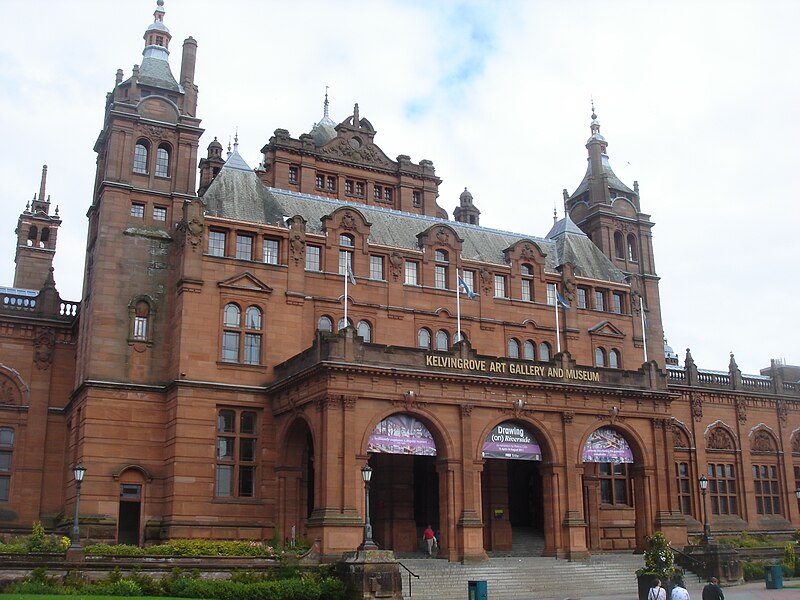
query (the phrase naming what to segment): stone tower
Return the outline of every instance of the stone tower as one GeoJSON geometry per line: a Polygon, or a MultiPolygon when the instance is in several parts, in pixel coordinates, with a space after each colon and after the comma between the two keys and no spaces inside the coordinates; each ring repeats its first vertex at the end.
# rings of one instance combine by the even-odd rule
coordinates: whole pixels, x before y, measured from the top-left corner
{"type": "Polygon", "coordinates": [[[50,197],[45,195],[46,188],[47,166],[43,165],[39,194],[34,196],[32,201],[26,205],[25,210],[20,214],[16,231],[17,237],[17,247],[15,257],[16,266],[13,287],[38,291],[42,289],[51,269],[56,249],[57,231],[61,224],[57,206],[53,215],[50,214],[50,197]]]}
{"type": "Polygon", "coordinates": [[[607,151],[608,143],[600,132],[600,124],[592,106],[591,135],[586,144],[588,152],[588,164],[585,177],[571,196],[564,190],[565,208],[571,218],[615,265],[626,274],[631,286],[630,305],[622,309],[640,317],[643,308],[645,317],[638,320],[638,336],[633,337],[635,343],[646,347],[646,360],[656,360],[660,366],[664,367],[663,336],[658,285],[659,278],[655,270],[651,231],[654,224],[648,215],[641,211],[638,181],[634,182],[632,190],[615,175],[610,165],[607,151]]]}

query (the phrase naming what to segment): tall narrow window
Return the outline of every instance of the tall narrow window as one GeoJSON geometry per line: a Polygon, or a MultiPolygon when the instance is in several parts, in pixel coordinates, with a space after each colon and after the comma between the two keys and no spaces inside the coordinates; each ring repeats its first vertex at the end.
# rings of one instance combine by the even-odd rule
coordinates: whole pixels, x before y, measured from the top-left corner
{"type": "Polygon", "coordinates": [[[519,359],[520,348],[519,341],[513,338],[508,340],[507,349],[507,354],[509,358],[519,359]]]}
{"type": "Polygon", "coordinates": [[[587,308],[587,290],[584,288],[578,288],[577,290],[578,294],[578,298],[577,302],[578,308],[583,309],[587,308]]]}
{"type": "Polygon", "coordinates": [[[622,232],[618,231],[614,233],[614,249],[615,257],[619,259],[624,259],[624,244],[622,232]]]}
{"type": "Polygon", "coordinates": [[[156,155],[155,175],[159,177],[169,177],[170,157],[169,148],[163,144],[158,147],[156,155]]]}
{"type": "Polygon", "coordinates": [[[711,513],[715,515],[738,515],[738,496],[734,465],[729,463],[708,463],[708,476],[709,482],[708,486],[711,508],[711,513]]]}
{"type": "Polygon", "coordinates": [[[10,497],[10,489],[12,466],[12,458],[14,439],[14,429],[3,426],[0,430],[0,501],[8,501],[10,497]]]}
{"type": "Polygon", "coordinates": [[[636,238],[633,234],[629,234],[627,240],[628,260],[634,262],[638,262],[638,251],[636,238]]]}
{"type": "Polygon", "coordinates": [[[147,174],[147,170],[149,150],[149,145],[144,141],[139,141],[135,146],[134,152],[133,171],[136,173],[147,174]]]}
{"type": "Polygon", "coordinates": [[[546,342],[541,342],[539,346],[539,360],[545,362],[549,361],[551,354],[551,349],[550,345],[546,342]]]}
{"type": "Polygon", "coordinates": [[[777,465],[772,464],[766,465],[752,464],[757,515],[778,515],[782,514],[780,503],[780,489],[777,465]]]}
{"type": "Polygon", "coordinates": [[[262,329],[262,312],[257,306],[249,306],[245,313],[245,332],[244,363],[249,364],[256,365],[261,363],[262,329]]]}
{"type": "Polygon", "coordinates": [[[619,314],[623,313],[623,297],[621,293],[614,292],[612,296],[612,312],[619,314]]]}
{"type": "Polygon", "coordinates": [[[247,235],[237,234],[236,239],[236,259],[252,260],[253,239],[252,236],[247,235]]]}
{"type": "Polygon", "coordinates": [[[601,311],[605,311],[605,292],[597,290],[595,293],[595,310],[601,311]]]}
{"type": "Polygon", "coordinates": [[[222,231],[216,231],[213,230],[209,231],[208,254],[214,256],[225,256],[226,237],[226,233],[222,231]]]}
{"type": "Polygon", "coordinates": [[[524,360],[535,360],[535,344],[532,340],[527,340],[524,344],[524,360]]]}
{"type": "Polygon", "coordinates": [[[241,310],[237,304],[230,303],[225,306],[223,316],[222,360],[226,362],[238,362],[239,358],[240,333],[241,321],[241,310]]]}
{"type": "Polygon", "coordinates": [[[354,248],[354,238],[348,234],[343,234],[339,236],[339,244],[340,248],[339,255],[339,274],[344,275],[348,273],[348,269],[353,273],[353,253],[350,249],[354,248]]]}
{"type": "Polygon", "coordinates": [[[692,515],[692,505],[691,498],[692,482],[690,478],[689,462],[677,462],[676,467],[677,485],[679,505],[682,513],[686,515],[692,515]]]}
{"type": "Polygon", "coordinates": [[[149,326],[150,306],[146,301],[141,300],[136,303],[134,310],[133,327],[133,339],[137,341],[147,341],[149,332],[149,326]]]}
{"type": "Polygon", "coordinates": [[[412,191],[412,205],[415,207],[421,207],[422,203],[422,195],[420,191],[412,191]]]}
{"type": "Polygon", "coordinates": [[[308,245],[306,247],[306,262],[305,269],[311,271],[321,271],[321,250],[320,246],[308,245]]]}
{"type": "Polygon", "coordinates": [[[317,189],[324,189],[325,185],[325,176],[318,173],[315,177],[315,184],[317,189]]]}
{"type": "Polygon", "coordinates": [[[606,354],[604,349],[600,347],[595,349],[595,366],[602,367],[606,366],[606,354]]]}
{"type": "Polygon", "coordinates": [[[618,505],[630,505],[629,495],[630,485],[627,464],[623,463],[616,464],[610,463],[598,463],[598,475],[600,480],[601,502],[605,504],[618,505]]]}
{"type": "Polygon", "coordinates": [[[494,277],[494,293],[495,297],[503,298],[507,297],[506,292],[506,279],[504,275],[497,275],[497,273],[494,277]]]}
{"type": "MultiPolygon", "coordinates": [[[[299,180],[299,168],[296,166],[290,166],[288,172],[288,179],[289,183],[297,184],[299,180]]],[[[319,185],[316,187],[320,187],[319,185]]]]}
{"type": "Polygon", "coordinates": [[[418,263],[415,261],[405,260],[405,276],[404,283],[407,285],[418,285],[418,263]]]}
{"type": "Polygon", "coordinates": [[[547,304],[552,306],[556,304],[556,298],[557,288],[555,283],[547,283],[547,304]]]}
{"type": "Polygon", "coordinates": [[[317,329],[322,332],[328,332],[328,333],[332,332],[333,323],[330,317],[323,315],[318,320],[317,329]]]}
{"type": "Polygon", "coordinates": [[[621,368],[621,356],[619,350],[615,349],[611,349],[608,354],[608,366],[611,368],[621,368]]]}
{"type": "Polygon", "coordinates": [[[370,278],[376,280],[384,280],[384,260],[383,256],[375,255],[370,255],[370,278]]]}
{"type": "Polygon", "coordinates": [[[475,272],[471,270],[464,270],[461,274],[462,278],[471,291],[475,292],[475,272]]]}
{"type": "Polygon", "coordinates": [[[216,497],[254,497],[256,488],[256,462],[258,441],[257,434],[257,416],[254,411],[231,409],[218,410],[217,425],[216,487],[215,493],[216,497]]]}
{"type": "Polygon", "coordinates": [[[370,323],[364,320],[358,322],[356,329],[357,334],[362,338],[364,342],[369,343],[371,342],[371,327],[370,323]]]}
{"type": "Polygon", "coordinates": [[[439,289],[447,289],[448,285],[447,276],[448,264],[447,266],[448,258],[448,253],[442,250],[436,250],[434,254],[434,258],[436,262],[435,267],[435,277],[434,279],[435,287],[439,289]]]}
{"type": "Polygon", "coordinates": [[[448,332],[444,330],[438,330],[436,336],[436,349],[440,351],[445,351],[449,349],[450,345],[448,332]]]}
{"type": "Polygon", "coordinates": [[[533,278],[532,280],[533,270],[530,264],[523,264],[520,268],[522,277],[521,284],[521,299],[525,301],[531,301],[533,298],[533,278]]]}
{"type": "Polygon", "coordinates": [[[431,349],[431,332],[425,328],[421,328],[418,332],[418,347],[425,349],[431,349]]]}
{"type": "Polygon", "coordinates": [[[279,240],[270,238],[264,238],[264,263],[271,264],[279,264],[279,240]]]}

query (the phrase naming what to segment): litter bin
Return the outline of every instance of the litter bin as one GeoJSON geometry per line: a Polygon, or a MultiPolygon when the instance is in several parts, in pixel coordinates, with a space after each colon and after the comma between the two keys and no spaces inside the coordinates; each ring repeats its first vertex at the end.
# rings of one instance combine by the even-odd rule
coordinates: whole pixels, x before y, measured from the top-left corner
{"type": "Polygon", "coordinates": [[[476,581],[468,581],[468,600],[488,600],[487,586],[487,582],[483,580],[478,580],[476,581]]]}
{"type": "Polygon", "coordinates": [[[768,565],[764,567],[764,577],[767,589],[782,589],[783,587],[782,574],[781,565],[768,565]]]}

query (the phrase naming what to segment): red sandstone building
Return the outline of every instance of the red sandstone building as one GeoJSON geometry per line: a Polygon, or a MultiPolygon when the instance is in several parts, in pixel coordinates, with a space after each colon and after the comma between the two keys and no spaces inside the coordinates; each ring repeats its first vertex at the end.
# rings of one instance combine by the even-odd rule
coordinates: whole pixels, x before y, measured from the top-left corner
{"type": "Polygon", "coordinates": [[[360,545],[364,521],[363,465],[372,466],[371,519],[377,544],[399,552],[414,551],[427,523],[440,531],[443,556],[455,560],[479,559],[534,536],[543,554],[576,557],[595,551],[641,548],[647,535],[661,529],[678,545],[702,529],[703,508],[697,479],[706,474],[711,530],[784,532],[800,527],[800,508],[793,492],[800,483],[800,372],[776,363],[759,376],[741,375],[732,358],[728,373],[698,370],[687,351],[684,369],[664,342],[649,215],[643,212],[636,182],[631,190],[612,173],[599,123],[592,114],[586,177],[565,200],[567,215],[546,232],[523,234],[480,227],[480,212],[466,188],[452,220],[436,202],[439,181],[431,162],[387,157],[375,143],[375,128],[357,110],[337,125],[327,114],[311,131],[296,138],[279,128],[264,147],[262,164],[252,170],[234,147],[226,156],[216,139],[198,156],[201,133],[194,73],[197,42],[185,40],[178,80],[166,60],[171,39],[161,4],[145,34],[144,58],[127,80],[119,70],[97,142],[97,177],[89,218],[83,298],[79,303],[60,300],[51,267],[60,220],[45,194],[45,172],[38,195],[19,216],[15,286],[0,290],[0,525],[7,531],[27,530],[36,519],[61,530],[69,528],[76,495],[70,469],[80,461],[88,470],[81,492],[81,532],[91,539],[143,544],[179,537],[270,539],[297,535],[319,540],[324,554],[334,556],[360,545]]]}

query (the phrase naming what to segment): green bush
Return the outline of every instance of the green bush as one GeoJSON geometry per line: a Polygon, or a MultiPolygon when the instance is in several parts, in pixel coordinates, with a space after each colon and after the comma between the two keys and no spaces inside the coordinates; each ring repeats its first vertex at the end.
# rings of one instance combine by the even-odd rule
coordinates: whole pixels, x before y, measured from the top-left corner
{"type": "Polygon", "coordinates": [[[647,538],[648,546],[644,553],[644,557],[645,563],[644,567],[636,571],[636,575],[651,575],[655,577],[659,577],[663,582],[669,580],[675,575],[676,571],[674,563],[674,553],[669,542],[666,537],[662,532],[656,532],[647,538]]]}
{"type": "Polygon", "coordinates": [[[759,561],[746,561],[742,563],[742,570],[745,581],[764,580],[764,568],[768,563],[765,561],[761,560],[759,561]]]}
{"type": "Polygon", "coordinates": [[[776,544],[775,540],[769,536],[759,534],[753,535],[746,531],[736,536],[722,536],[718,538],[718,542],[731,545],[737,548],[753,548],[775,546],[776,544]]]}
{"type": "Polygon", "coordinates": [[[87,554],[106,555],[141,556],[149,554],[163,556],[239,556],[272,557],[277,555],[272,546],[255,541],[219,540],[172,540],[165,543],[144,548],[127,545],[94,544],[87,546],[85,550],[87,554]]]}
{"type": "Polygon", "coordinates": [[[21,554],[34,552],[57,553],[61,554],[65,553],[70,544],[70,539],[64,536],[52,535],[47,535],[41,522],[36,521],[33,525],[31,534],[27,536],[23,536],[11,539],[6,542],[0,542],[0,552],[7,553],[21,554]]]}

